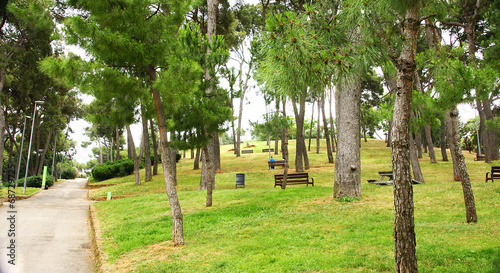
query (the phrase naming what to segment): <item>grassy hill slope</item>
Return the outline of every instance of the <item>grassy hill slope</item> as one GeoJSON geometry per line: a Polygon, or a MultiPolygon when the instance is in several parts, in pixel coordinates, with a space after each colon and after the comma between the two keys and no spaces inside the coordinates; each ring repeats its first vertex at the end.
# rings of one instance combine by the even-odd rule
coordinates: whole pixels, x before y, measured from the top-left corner
{"type": "MultiPolygon", "coordinates": [[[[93,204],[99,218],[103,246],[106,256],[103,268],[112,272],[255,272],[394,272],[393,209],[392,186],[378,186],[366,183],[367,179],[378,179],[378,171],[391,170],[390,151],[383,141],[370,140],[366,143],[362,142],[362,199],[333,200],[334,165],[329,165],[324,148],[316,155],[314,144],[309,155],[311,168],[308,172],[315,181],[315,187],[291,186],[284,190],[273,188],[274,182],[273,175],[282,172],[280,168],[273,170],[267,170],[268,153],[261,153],[266,143],[256,142],[253,153],[236,158],[226,145],[221,147],[222,172],[216,175],[216,187],[213,207],[205,208],[206,191],[197,191],[201,170],[192,170],[193,159],[182,159],[178,165],[178,193],[184,216],[185,247],[172,247],[170,211],[162,173],[140,186],[134,186],[134,177],[130,176],[91,184],[112,185],[91,190],[91,197],[100,200],[110,191],[118,199],[93,204]],[[235,189],[235,173],[244,173],[246,189],[235,189]]],[[[441,162],[431,164],[426,153],[421,161],[426,184],[414,186],[415,220],[417,239],[417,254],[420,272],[500,272],[500,182],[484,183],[485,173],[500,161],[492,164],[473,161],[475,154],[465,153],[467,164],[475,196],[479,223],[466,225],[461,183],[453,181],[452,162],[441,162]]],[[[295,143],[289,145],[293,157],[295,143]]]]}

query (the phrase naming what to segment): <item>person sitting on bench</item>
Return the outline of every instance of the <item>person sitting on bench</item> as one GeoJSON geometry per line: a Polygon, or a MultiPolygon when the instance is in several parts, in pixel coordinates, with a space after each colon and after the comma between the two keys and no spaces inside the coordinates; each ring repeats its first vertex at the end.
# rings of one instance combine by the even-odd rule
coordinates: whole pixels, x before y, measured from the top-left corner
{"type": "MultiPolygon", "coordinates": [[[[272,163],[271,163],[270,167],[271,169],[275,169],[274,163],[272,163]]],[[[273,161],[274,162],[275,160],[271,155],[270,161],[273,161]]]]}

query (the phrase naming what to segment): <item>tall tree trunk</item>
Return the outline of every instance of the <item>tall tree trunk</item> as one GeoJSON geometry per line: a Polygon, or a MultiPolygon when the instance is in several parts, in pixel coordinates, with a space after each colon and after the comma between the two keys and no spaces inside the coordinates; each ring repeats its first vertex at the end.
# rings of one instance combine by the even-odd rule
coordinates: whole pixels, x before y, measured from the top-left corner
{"type": "Polygon", "coordinates": [[[309,139],[308,146],[308,151],[310,151],[312,139],[312,133],[314,117],[314,103],[313,101],[312,106],[311,118],[310,125],[309,139]]]}
{"type": "Polygon", "coordinates": [[[342,79],[342,87],[338,92],[339,94],[337,103],[342,106],[342,111],[337,107],[337,131],[338,143],[336,156],[334,188],[334,198],[340,198],[345,196],[356,197],[361,196],[361,179],[360,146],[360,104],[362,88],[361,87],[361,81],[357,75],[353,75],[342,79]]]}
{"type": "MultiPolygon", "coordinates": [[[[289,168],[289,158],[288,147],[289,131],[287,127],[283,128],[282,143],[282,154],[283,158],[285,161],[285,166],[284,175],[282,183],[282,189],[286,189],[287,181],[287,176],[289,168]]],[[[283,116],[286,120],[286,100],[283,96],[283,116]]]]}
{"type": "Polygon", "coordinates": [[[309,169],[309,163],[305,141],[304,121],[305,111],[305,106],[307,87],[302,92],[299,99],[299,110],[295,102],[292,103],[295,115],[296,121],[297,130],[296,141],[296,159],[295,166],[296,172],[303,172],[304,169],[309,169]]]}
{"type": "Polygon", "coordinates": [[[204,151],[206,147],[202,147],[200,151],[200,162],[202,163],[200,180],[199,189],[197,190],[207,190],[208,172],[207,168],[206,155],[204,151]]]}
{"type": "MultiPolygon", "coordinates": [[[[217,132],[207,132],[205,133],[212,136],[212,138],[204,149],[205,160],[206,164],[203,164],[202,168],[206,168],[207,174],[204,178],[202,174],[202,179],[206,179],[207,187],[207,191],[206,206],[208,207],[212,206],[212,193],[214,185],[215,179],[215,174],[216,170],[220,169],[220,157],[217,157],[217,149],[219,148],[218,141],[218,136],[217,132]]],[[[207,0],[207,37],[209,42],[212,42],[213,35],[216,35],[216,23],[218,7],[218,0],[207,0]]],[[[205,70],[205,79],[211,82],[209,87],[206,91],[207,95],[208,94],[212,93],[212,84],[214,83],[214,79],[211,78],[209,71],[210,67],[205,70]]],[[[207,49],[207,55],[211,53],[211,49],[207,49]]],[[[220,150],[219,153],[220,156],[220,150]]]]}
{"type": "Polygon", "coordinates": [[[130,125],[127,125],[126,128],[127,132],[128,144],[128,148],[132,151],[132,155],[134,164],[135,184],[136,185],[141,185],[140,179],[139,166],[140,164],[139,159],[137,156],[135,146],[133,139],[132,133],[130,127],[130,125]]]}
{"type": "Polygon", "coordinates": [[[448,145],[449,145],[451,158],[452,158],[453,168],[454,181],[460,181],[461,179],[460,171],[458,167],[458,156],[456,153],[457,149],[453,146],[455,146],[454,138],[453,134],[452,121],[450,117],[450,113],[448,111],[446,114],[447,135],[448,145]]]}
{"type": "Polygon", "coordinates": [[[241,153],[241,125],[243,113],[243,109],[245,100],[245,96],[247,91],[249,87],[249,84],[248,84],[250,77],[249,75],[253,65],[253,63],[251,60],[248,64],[248,72],[247,72],[245,81],[243,83],[242,77],[243,75],[242,70],[243,72],[243,68],[244,58],[240,64],[240,70],[241,72],[240,77],[240,81],[239,85],[241,90],[241,95],[239,107],[238,119],[237,140],[237,157],[239,157],[241,153]]]}
{"type": "Polygon", "coordinates": [[[219,171],[220,173],[221,169],[221,165],[220,146],[220,142],[218,134],[218,132],[213,132],[213,136],[214,160],[214,172],[219,171]]]}
{"type": "MultiPolygon", "coordinates": [[[[422,139],[421,134],[419,130],[420,130],[420,127],[416,133],[415,131],[415,141],[417,152],[418,159],[419,158],[423,158],[422,147],[422,139]]],[[[417,118],[415,114],[415,119],[417,118]]]]}
{"type": "Polygon", "coordinates": [[[360,111],[360,115],[362,128],[363,132],[364,142],[367,142],[366,131],[366,127],[363,113],[364,112],[360,111]]]}
{"type": "Polygon", "coordinates": [[[43,167],[45,160],[44,160],[50,144],[50,140],[52,136],[53,131],[55,130],[55,126],[53,126],[49,131],[48,135],[47,136],[45,144],[40,158],[41,158],[38,167],[37,175],[41,175],[42,173],[43,167]]]}
{"type": "Polygon", "coordinates": [[[437,163],[434,147],[432,139],[432,134],[430,125],[427,123],[423,126],[424,133],[428,147],[429,153],[430,162],[433,163],[437,163]]]}
{"type": "MultiPolygon", "coordinates": [[[[289,157],[288,146],[289,132],[287,127],[284,127],[282,130],[282,141],[281,143],[282,157],[287,163],[285,164],[289,166],[289,157]]],[[[282,98],[283,110],[283,117],[286,121],[287,116],[286,111],[286,98],[284,97],[282,98]]]]}
{"type": "Polygon", "coordinates": [[[480,120],[479,130],[480,136],[480,142],[482,145],[482,151],[485,155],[485,162],[487,163],[491,163],[489,147],[489,139],[486,128],[486,120],[483,108],[482,106],[482,102],[478,99],[476,99],[477,111],[478,109],[480,120]]]}
{"type": "Polygon", "coordinates": [[[466,219],[467,223],[473,222],[477,222],[477,217],[475,205],[475,201],[469,177],[463,154],[461,149],[460,140],[460,135],[458,123],[458,111],[456,105],[453,105],[449,113],[451,124],[451,128],[453,138],[455,153],[457,156],[457,163],[461,178],[465,204],[466,210],[466,219]]]}
{"type": "Polygon", "coordinates": [[[200,155],[200,150],[198,147],[196,150],[196,154],[193,166],[193,170],[197,170],[199,169],[200,155]]]}
{"type": "MultiPolygon", "coordinates": [[[[145,106],[141,104],[143,134],[142,132],[144,141],[143,146],[144,146],[145,166],[145,182],[151,181],[152,179],[151,152],[149,140],[148,121],[145,111],[145,106]]],[[[138,159],[142,161],[142,158],[138,159]]]]}
{"type": "Polygon", "coordinates": [[[334,120],[332,114],[332,97],[334,96],[333,93],[333,88],[334,87],[330,88],[329,99],[329,112],[330,122],[329,120],[331,131],[331,138],[332,152],[336,152],[335,133],[334,120]]]}
{"type": "Polygon", "coordinates": [[[121,159],[120,154],[120,138],[119,129],[117,125],[116,127],[116,161],[120,160],[121,159]]]}
{"type": "MultiPolygon", "coordinates": [[[[160,135],[160,144],[165,183],[167,194],[169,200],[173,224],[172,227],[172,239],[175,246],[184,245],[183,222],[183,217],[180,204],[175,186],[175,178],[172,173],[169,172],[169,164],[173,164],[168,155],[170,149],[167,137],[167,129],[161,97],[159,91],[152,87],[152,92],[156,110],[160,135]]],[[[152,86],[156,79],[156,71],[152,66],[148,66],[148,70],[152,86]]]]}
{"type": "Polygon", "coordinates": [[[420,22],[420,1],[413,1],[409,3],[404,21],[401,23],[403,30],[402,36],[405,37],[402,47],[400,55],[395,64],[397,71],[397,89],[395,93],[395,100],[391,144],[391,153],[393,170],[395,218],[394,224],[395,254],[396,272],[418,272],[416,252],[416,242],[414,218],[413,190],[410,163],[409,125],[411,108],[414,75],[416,67],[416,49],[418,33],[420,22]]]}
{"type": "Polygon", "coordinates": [[[99,163],[102,164],[103,164],[103,159],[102,146],[100,138],[96,139],[98,140],[99,154],[99,163]]]}
{"type": "MultiPolygon", "coordinates": [[[[36,175],[37,175],[38,167],[40,159],[40,156],[38,152],[40,150],[41,128],[41,114],[40,117],[36,123],[35,125],[36,127],[36,136],[33,140],[35,147],[36,147],[34,151],[35,151],[36,157],[32,158],[36,161],[34,163],[30,163],[30,172],[33,176],[36,175]]],[[[36,121],[37,121],[36,117],[35,120],[36,121]]],[[[36,108],[36,103],[35,106],[36,108]]]]}
{"type": "Polygon", "coordinates": [[[447,120],[443,117],[440,118],[441,126],[441,130],[440,145],[442,157],[442,161],[448,161],[448,158],[446,148],[447,144],[446,139],[447,130],[446,121],[447,120]]]}
{"type": "Polygon", "coordinates": [[[215,169],[214,168],[211,158],[210,154],[214,152],[210,150],[211,146],[209,145],[205,145],[203,149],[204,157],[204,163],[202,169],[206,164],[207,168],[207,173],[208,173],[206,186],[207,194],[206,203],[206,207],[211,207],[213,202],[212,198],[215,182],[215,172],[211,170],[215,169]]]}
{"type": "MultiPolygon", "coordinates": [[[[489,140],[488,142],[490,147],[489,148],[489,156],[490,160],[498,160],[500,159],[499,144],[498,135],[494,129],[487,126],[487,133],[489,140]]],[[[483,102],[483,106],[485,117],[487,122],[492,122],[494,118],[494,116],[491,109],[491,105],[493,105],[492,99],[491,98],[483,102]]]]}
{"type": "MultiPolygon", "coordinates": [[[[414,139],[412,134],[410,131],[409,135],[410,149],[410,160],[412,167],[412,171],[414,179],[419,182],[424,183],[424,178],[420,167],[418,154],[417,152],[416,145],[418,145],[418,142],[414,141],[414,139]]],[[[411,113],[411,117],[412,119],[416,119],[416,114],[413,110],[411,113]]]]}
{"type": "Polygon", "coordinates": [[[319,154],[320,148],[320,116],[321,118],[320,111],[320,100],[317,101],[318,107],[318,117],[317,124],[316,141],[316,154],[319,154]]]}
{"type": "Polygon", "coordinates": [[[153,145],[153,154],[154,158],[153,163],[153,175],[157,175],[158,173],[158,150],[158,144],[156,138],[156,131],[154,127],[154,124],[152,119],[150,119],[151,135],[151,137],[153,145]]]}
{"type": "Polygon", "coordinates": [[[409,134],[410,140],[410,159],[412,167],[412,171],[414,179],[419,182],[424,183],[424,179],[420,166],[418,156],[414,142],[414,139],[412,134],[411,133],[409,134]]]}
{"type": "MultiPolygon", "coordinates": [[[[277,155],[278,155],[279,151],[279,134],[280,132],[279,127],[279,123],[277,119],[276,118],[275,130],[275,143],[274,154],[277,155]]],[[[279,115],[280,103],[280,101],[279,96],[276,100],[276,117],[279,115]]]]}
{"type": "MultiPolygon", "coordinates": [[[[0,109],[0,162],[0,174],[0,179],[1,179],[3,172],[4,147],[3,142],[4,144],[5,138],[5,134],[6,122],[4,113],[3,109],[0,109]]],[[[0,69],[0,96],[3,92],[3,90],[6,80],[6,68],[2,66],[0,69]]],[[[0,105],[3,105],[1,99],[0,101],[0,105]]],[[[2,182],[1,180],[0,183],[2,182]]]]}
{"type": "Polygon", "coordinates": [[[323,118],[323,123],[325,138],[326,139],[327,153],[329,163],[334,163],[333,157],[331,144],[330,141],[330,134],[328,128],[328,123],[326,118],[325,109],[325,99],[324,96],[321,100],[321,111],[323,118]]]}

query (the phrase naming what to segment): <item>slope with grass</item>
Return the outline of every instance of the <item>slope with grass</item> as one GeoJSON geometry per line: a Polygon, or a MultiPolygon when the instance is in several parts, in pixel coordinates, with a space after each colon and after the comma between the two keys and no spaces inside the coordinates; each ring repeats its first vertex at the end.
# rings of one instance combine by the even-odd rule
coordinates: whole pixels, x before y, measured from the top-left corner
{"type": "MultiPolygon", "coordinates": [[[[110,185],[91,190],[91,198],[102,199],[109,191],[119,199],[93,204],[101,225],[103,249],[107,257],[102,266],[112,272],[270,272],[394,272],[393,211],[392,187],[367,184],[367,179],[378,179],[378,171],[391,170],[390,152],[383,141],[370,140],[366,143],[362,142],[362,198],[337,200],[332,199],[334,172],[334,166],[328,163],[325,149],[320,154],[310,153],[310,176],[315,179],[315,187],[291,186],[284,190],[274,188],[273,174],[280,173],[281,169],[267,170],[268,154],[260,152],[266,143],[255,143],[254,153],[235,157],[228,146],[221,146],[222,172],[217,174],[213,208],[205,208],[205,192],[197,191],[201,170],[192,170],[193,159],[182,159],[178,166],[178,192],[183,210],[186,246],[174,248],[171,239],[171,224],[170,211],[161,173],[150,182],[135,187],[133,175],[92,184],[110,185]],[[235,189],[235,173],[245,173],[246,189],[235,189]]],[[[475,196],[479,221],[475,224],[466,224],[461,184],[453,181],[451,161],[431,164],[427,157],[420,162],[427,183],[414,186],[415,214],[419,268],[420,272],[500,272],[500,183],[484,183],[484,175],[493,165],[472,161],[475,155],[466,153],[466,158],[475,196]]]]}

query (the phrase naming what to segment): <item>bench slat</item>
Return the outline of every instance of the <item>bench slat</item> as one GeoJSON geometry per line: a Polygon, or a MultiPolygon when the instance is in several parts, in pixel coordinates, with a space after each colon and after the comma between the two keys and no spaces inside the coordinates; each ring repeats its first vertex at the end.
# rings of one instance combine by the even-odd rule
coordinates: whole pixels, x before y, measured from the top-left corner
{"type": "MultiPolygon", "coordinates": [[[[304,184],[308,185],[310,184],[314,186],[314,180],[311,178],[309,178],[308,173],[290,173],[292,174],[287,174],[287,185],[304,184]]],[[[276,186],[277,185],[282,185],[284,176],[284,174],[275,174],[275,188],[276,186]]]]}

